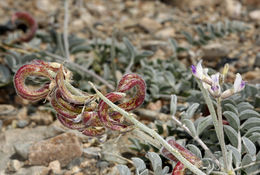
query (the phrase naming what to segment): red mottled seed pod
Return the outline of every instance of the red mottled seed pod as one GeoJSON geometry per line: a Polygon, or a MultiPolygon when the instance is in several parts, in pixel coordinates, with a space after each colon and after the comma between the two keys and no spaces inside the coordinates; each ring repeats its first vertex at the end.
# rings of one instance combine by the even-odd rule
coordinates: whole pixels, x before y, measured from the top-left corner
{"type": "Polygon", "coordinates": [[[36,21],[29,13],[25,12],[16,12],[12,17],[11,21],[15,26],[17,22],[18,22],[26,25],[28,28],[25,34],[18,39],[19,41],[26,42],[30,41],[35,35],[37,28],[38,30],[38,25],[36,21]]]}
{"type": "MultiPolygon", "coordinates": [[[[195,166],[200,167],[202,164],[201,160],[187,149],[181,145],[176,142],[173,138],[168,138],[167,141],[169,144],[180,152],[180,154],[190,162],[195,165],[195,166]]],[[[161,150],[161,154],[167,158],[173,161],[178,161],[175,156],[168,151],[164,146],[161,150]]]]}
{"type": "Polygon", "coordinates": [[[183,165],[185,164],[183,164],[179,161],[175,166],[173,170],[172,175],[185,175],[185,173],[186,167],[183,165]]]}

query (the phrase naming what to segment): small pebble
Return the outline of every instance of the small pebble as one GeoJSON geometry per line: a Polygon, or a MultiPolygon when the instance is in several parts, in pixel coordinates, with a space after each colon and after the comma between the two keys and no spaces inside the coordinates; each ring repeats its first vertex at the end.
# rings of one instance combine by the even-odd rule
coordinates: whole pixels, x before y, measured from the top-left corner
{"type": "Polygon", "coordinates": [[[54,160],[56,161],[53,161],[49,163],[49,167],[52,171],[54,174],[60,174],[61,172],[61,166],[59,161],[58,160],[54,160]]]}
{"type": "Polygon", "coordinates": [[[10,160],[10,162],[8,164],[7,170],[10,172],[15,172],[19,170],[22,166],[22,163],[20,161],[16,160],[10,160]]]}
{"type": "Polygon", "coordinates": [[[29,122],[26,120],[19,120],[16,125],[18,126],[16,127],[23,128],[28,125],[29,122]]]}

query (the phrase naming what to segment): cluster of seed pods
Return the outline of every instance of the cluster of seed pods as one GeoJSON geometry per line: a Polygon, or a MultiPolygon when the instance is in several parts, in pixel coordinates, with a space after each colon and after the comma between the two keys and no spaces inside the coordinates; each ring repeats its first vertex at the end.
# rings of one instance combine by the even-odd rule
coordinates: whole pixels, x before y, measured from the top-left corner
{"type": "MultiPolygon", "coordinates": [[[[177,143],[174,139],[175,138],[168,138],[167,141],[171,146],[179,151],[179,153],[191,163],[197,167],[200,168],[202,165],[202,161],[196,156],[187,149],[181,145],[177,143]]],[[[172,175],[185,175],[186,168],[183,163],[182,163],[172,154],[164,147],[161,150],[161,154],[170,160],[173,161],[177,162],[173,170],[172,175]]]]}
{"type": "MultiPolygon", "coordinates": [[[[48,99],[57,113],[58,120],[66,127],[77,130],[88,136],[99,136],[105,133],[106,128],[123,132],[131,129],[131,125],[125,122],[123,116],[117,112],[113,111],[103,100],[98,101],[96,95],[86,93],[72,86],[70,82],[72,81],[72,73],[61,65],[61,64],[53,62],[47,62],[36,60],[28,64],[22,66],[16,73],[14,79],[14,84],[18,95],[27,100],[36,101],[43,99],[48,99]],[[29,76],[42,76],[50,80],[49,82],[44,84],[40,87],[32,88],[24,83],[29,76]]],[[[143,79],[137,74],[130,73],[123,76],[119,83],[116,92],[109,92],[106,96],[111,102],[117,102],[124,99],[125,93],[133,88],[137,89],[135,95],[126,101],[118,105],[126,111],[130,111],[140,106],[144,101],[146,89],[146,85],[143,79]]]]}

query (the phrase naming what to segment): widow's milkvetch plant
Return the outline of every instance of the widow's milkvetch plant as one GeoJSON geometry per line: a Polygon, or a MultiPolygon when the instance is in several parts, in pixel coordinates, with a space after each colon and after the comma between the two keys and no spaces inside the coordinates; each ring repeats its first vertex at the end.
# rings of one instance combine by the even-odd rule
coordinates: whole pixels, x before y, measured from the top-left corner
{"type": "Polygon", "coordinates": [[[201,164],[195,164],[190,160],[185,151],[179,147],[170,144],[160,136],[160,135],[137,120],[133,114],[127,113],[142,104],[145,97],[146,85],[143,79],[139,75],[131,73],[124,75],[118,84],[117,90],[115,92],[111,92],[105,95],[101,94],[91,82],[90,83],[96,92],[96,94],[89,94],[76,88],[71,85],[72,79],[72,73],[61,64],[54,62],[46,62],[37,60],[32,62],[29,64],[23,65],[16,73],[14,79],[14,84],[18,94],[23,98],[33,101],[44,99],[48,99],[57,113],[57,117],[63,125],[69,128],[78,130],[88,136],[99,136],[105,133],[106,129],[116,130],[122,132],[128,131],[135,127],[140,129],[150,135],[159,142],[161,146],[167,150],[186,167],[196,174],[205,174],[199,168],[201,164]],[[38,88],[32,88],[26,84],[26,79],[30,76],[43,76],[50,80],[38,88]],[[135,95],[127,101],[118,105],[112,103],[120,100],[125,97],[125,92],[126,92],[135,87],[136,91],[135,95]],[[125,117],[128,122],[124,122],[125,117]],[[102,98],[99,101],[97,97],[102,98]]]}

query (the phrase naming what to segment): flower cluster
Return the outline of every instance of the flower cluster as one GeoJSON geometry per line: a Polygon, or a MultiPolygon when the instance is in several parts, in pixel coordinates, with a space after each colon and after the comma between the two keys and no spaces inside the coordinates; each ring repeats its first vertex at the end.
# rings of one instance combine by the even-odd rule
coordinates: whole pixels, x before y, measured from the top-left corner
{"type": "Polygon", "coordinates": [[[208,69],[202,67],[202,59],[197,65],[197,66],[192,65],[191,67],[193,75],[200,80],[202,80],[203,84],[203,87],[209,91],[212,96],[216,97],[220,97],[223,99],[231,96],[235,93],[239,92],[243,90],[245,86],[245,81],[243,81],[241,76],[238,72],[236,75],[236,78],[233,85],[233,88],[227,90],[223,92],[221,91],[221,87],[220,85],[224,78],[228,70],[228,66],[225,66],[223,73],[224,74],[217,73],[210,76],[208,74],[208,69]]]}
{"type": "MultiPolygon", "coordinates": [[[[88,136],[99,136],[105,133],[106,128],[121,131],[128,131],[132,127],[127,123],[125,123],[122,116],[118,112],[114,111],[102,100],[98,101],[96,95],[86,93],[76,88],[71,85],[72,77],[72,73],[61,64],[54,62],[50,62],[50,63],[38,60],[35,60],[29,64],[23,65],[16,73],[14,79],[14,84],[18,95],[25,99],[36,101],[43,99],[48,99],[57,113],[58,120],[65,126],[69,128],[78,130],[88,136]],[[42,76],[48,78],[49,82],[36,89],[33,89],[26,85],[25,81],[30,76],[42,76]]],[[[116,92],[108,93],[106,96],[110,101],[115,102],[121,100],[125,97],[125,93],[131,89],[136,88],[136,94],[127,101],[118,105],[126,111],[130,111],[140,106],[144,101],[146,89],[146,85],[143,79],[139,75],[130,73],[123,76],[118,85],[116,92]]]]}

